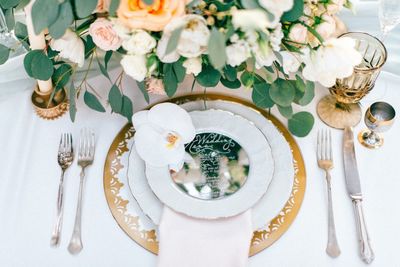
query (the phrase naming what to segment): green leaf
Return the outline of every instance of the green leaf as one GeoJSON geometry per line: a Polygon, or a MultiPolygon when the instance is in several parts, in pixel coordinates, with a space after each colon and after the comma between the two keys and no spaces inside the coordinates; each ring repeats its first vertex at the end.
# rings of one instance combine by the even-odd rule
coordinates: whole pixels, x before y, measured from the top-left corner
{"type": "Polygon", "coordinates": [[[93,52],[96,47],[95,43],[94,43],[92,38],[89,34],[86,39],[87,40],[84,40],[85,55],[85,59],[87,59],[93,52]]]}
{"type": "Polygon", "coordinates": [[[98,2],[97,0],[76,0],[74,1],[75,5],[75,11],[79,18],[84,18],[92,14],[96,7],[98,2]]]}
{"type": "Polygon", "coordinates": [[[136,82],[145,99],[148,104],[150,101],[150,99],[148,91],[146,90],[145,83],[146,82],[142,81],[140,82],[136,82]]]}
{"type": "Polygon", "coordinates": [[[271,84],[270,95],[271,99],[277,104],[282,107],[286,107],[290,106],[293,101],[295,97],[295,88],[290,82],[280,78],[275,81],[275,82],[271,84]]]}
{"type": "Polygon", "coordinates": [[[9,9],[15,7],[19,4],[20,0],[1,0],[0,2],[0,6],[4,9],[9,9]]]}
{"type": "Polygon", "coordinates": [[[252,99],[253,101],[258,107],[263,108],[269,108],[273,107],[275,103],[272,100],[269,93],[270,89],[270,84],[266,83],[256,83],[253,88],[252,95],[252,99]]]}
{"type": "Polygon", "coordinates": [[[183,62],[181,60],[177,60],[179,61],[173,63],[173,70],[177,79],[178,83],[181,83],[184,79],[186,75],[186,70],[184,66],[183,68],[183,62]]]}
{"type": "Polygon", "coordinates": [[[113,52],[114,51],[110,50],[106,52],[104,58],[104,64],[106,71],[108,68],[108,64],[113,54],[113,52]]]}
{"type": "Polygon", "coordinates": [[[101,60],[97,59],[98,64],[101,72],[107,79],[111,81],[111,79],[106,68],[105,67],[100,61],[101,60]]]}
{"type": "Polygon", "coordinates": [[[174,71],[173,70],[173,65],[171,64],[164,64],[164,69],[163,67],[164,74],[163,81],[165,89],[165,91],[169,97],[172,97],[175,93],[177,90],[178,83],[177,78],[174,71]]]}
{"type": "Polygon", "coordinates": [[[0,45],[0,65],[4,64],[7,61],[9,57],[10,49],[7,47],[1,44],[0,45]]]}
{"type": "Polygon", "coordinates": [[[260,5],[259,5],[257,0],[240,0],[241,3],[245,9],[252,9],[261,8],[260,5]]]}
{"type": "Polygon", "coordinates": [[[288,11],[283,14],[281,18],[281,21],[287,21],[292,22],[297,20],[303,15],[304,7],[304,1],[302,0],[294,0],[294,4],[291,10],[288,11]]]}
{"type": "Polygon", "coordinates": [[[165,55],[168,55],[175,50],[176,50],[181,34],[184,28],[185,27],[180,27],[176,29],[175,29],[171,34],[170,38],[168,42],[166,50],[165,55]]]}
{"type": "Polygon", "coordinates": [[[288,119],[290,119],[291,118],[293,114],[293,110],[292,106],[284,107],[280,107],[282,106],[277,105],[279,111],[281,115],[288,119]]]}
{"type": "Polygon", "coordinates": [[[24,61],[24,65],[25,69],[30,77],[40,80],[46,80],[50,79],[53,74],[54,70],[52,61],[48,57],[43,50],[32,50],[25,56],[24,61]]]}
{"type": "Polygon", "coordinates": [[[68,82],[71,76],[73,70],[71,66],[68,64],[63,64],[55,70],[53,76],[52,75],[53,84],[54,84],[56,89],[60,89],[64,87],[68,82]]]}
{"type": "Polygon", "coordinates": [[[75,87],[73,81],[71,81],[70,86],[68,91],[69,95],[69,114],[72,122],[76,121],[75,120],[76,114],[76,109],[75,94],[76,96],[75,87]]]}
{"type": "Polygon", "coordinates": [[[122,111],[123,100],[122,95],[117,85],[115,84],[113,84],[109,92],[108,97],[108,101],[113,111],[117,113],[121,113],[122,111]]]}
{"type": "Polygon", "coordinates": [[[244,71],[241,75],[240,79],[243,85],[248,88],[252,87],[254,83],[254,76],[252,72],[251,74],[248,70],[244,71]]]}
{"type": "Polygon", "coordinates": [[[56,20],[53,24],[49,25],[48,29],[51,36],[56,39],[61,38],[64,34],[66,30],[70,25],[74,19],[73,14],[72,7],[69,1],[65,1],[65,2],[61,4],[59,8],[59,12],[58,16],[56,20]]]}
{"type": "Polygon", "coordinates": [[[291,119],[288,120],[288,127],[291,133],[299,137],[304,137],[308,135],[312,128],[314,124],[314,117],[308,112],[300,112],[295,114],[294,114],[291,119]]]}
{"type": "Polygon", "coordinates": [[[14,30],[14,33],[17,38],[23,45],[28,51],[29,49],[29,41],[27,29],[26,25],[20,22],[16,22],[14,30]]]}
{"type": "Polygon", "coordinates": [[[213,27],[209,40],[208,45],[208,56],[212,65],[217,69],[222,69],[225,65],[227,59],[226,50],[225,38],[224,34],[220,32],[217,28],[213,27]]]}
{"type": "Polygon", "coordinates": [[[307,81],[306,84],[305,91],[302,98],[298,100],[298,104],[302,106],[305,106],[309,104],[313,99],[315,95],[314,88],[315,86],[313,82],[307,81]]]}
{"type": "Polygon", "coordinates": [[[93,94],[87,91],[85,91],[84,96],[84,101],[86,105],[90,107],[90,108],[99,112],[105,112],[105,109],[100,102],[97,97],[93,94]]]}
{"type": "Polygon", "coordinates": [[[237,72],[236,68],[229,65],[226,65],[223,70],[225,76],[225,80],[226,79],[230,81],[235,81],[237,78],[237,72]]]}
{"type": "Polygon", "coordinates": [[[117,14],[115,14],[117,9],[118,9],[120,2],[120,0],[111,0],[110,6],[109,9],[109,14],[110,16],[114,16],[117,14]]]}
{"type": "MultiPolygon", "coordinates": [[[[38,34],[51,25],[57,20],[57,18],[59,11],[59,2],[56,0],[36,0],[33,5],[32,8],[32,21],[34,28],[35,33],[38,34]]],[[[78,1],[81,2],[87,2],[85,1],[78,1]]]]}
{"type": "Polygon", "coordinates": [[[13,30],[15,26],[15,23],[14,10],[12,7],[11,9],[7,9],[4,11],[4,15],[6,20],[6,24],[9,31],[13,30]]]}
{"type": "Polygon", "coordinates": [[[132,102],[127,96],[123,95],[122,100],[122,109],[121,114],[128,119],[129,122],[131,122],[133,113],[133,106],[132,102]]]}
{"type": "Polygon", "coordinates": [[[219,83],[221,76],[220,72],[212,67],[211,65],[207,65],[203,64],[202,69],[202,70],[196,77],[197,82],[202,86],[205,87],[214,87],[219,83]]]}
{"type": "Polygon", "coordinates": [[[233,81],[228,80],[223,78],[220,79],[222,80],[220,80],[222,84],[226,87],[230,89],[239,89],[241,87],[241,83],[239,79],[237,79],[233,81]]]}

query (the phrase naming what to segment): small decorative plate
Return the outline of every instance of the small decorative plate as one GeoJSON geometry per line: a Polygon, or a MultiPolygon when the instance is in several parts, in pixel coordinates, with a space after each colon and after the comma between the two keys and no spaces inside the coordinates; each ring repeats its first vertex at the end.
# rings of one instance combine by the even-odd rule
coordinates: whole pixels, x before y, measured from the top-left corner
{"type": "Polygon", "coordinates": [[[176,211],[195,218],[212,219],[235,216],[253,207],[265,193],[272,178],[274,165],[270,147],[264,136],[256,126],[244,118],[225,111],[211,110],[189,112],[197,133],[193,141],[186,145],[186,150],[193,158],[193,163],[185,165],[181,171],[171,176],[168,166],[159,167],[146,164],[146,176],[149,184],[155,194],[163,203],[176,211]]]}
{"type": "MultiPolygon", "coordinates": [[[[118,134],[111,145],[105,161],[104,174],[104,185],[106,200],[109,206],[111,212],[118,224],[131,238],[143,247],[153,253],[157,254],[158,250],[157,227],[143,212],[132,195],[128,185],[127,169],[129,154],[129,149],[132,144],[134,132],[132,125],[127,124],[118,134]]],[[[304,196],[306,181],[306,176],[304,162],[299,149],[294,139],[283,125],[274,117],[264,110],[259,109],[249,102],[233,97],[217,94],[202,94],[198,95],[188,95],[168,100],[180,104],[190,102],[204,100],[202,101],[223,100],[229,102],[242,104],[251,110],[255,110],[261,114],[268,120],[272,122],[283,135],[289,144],[293,155],[293,166],[295,173],[291,193],[286,203],[279,213],[270,223],[254,232],[249,253],[251,256],[270,246],[284,234],[293,222],[300,208],[304,196]]],[[[190,238],[190,232],[187,237],[190,238]]]]}

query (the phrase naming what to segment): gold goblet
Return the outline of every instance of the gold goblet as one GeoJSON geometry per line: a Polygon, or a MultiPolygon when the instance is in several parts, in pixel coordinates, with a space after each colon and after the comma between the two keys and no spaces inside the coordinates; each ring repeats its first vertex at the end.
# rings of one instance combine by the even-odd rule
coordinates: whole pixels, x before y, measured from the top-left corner
{"type": "Polygon", "coordinates": [[[356,48],[363,57],[362,62],[354,68],[353,74],[349,77],[342,79],[337,79],[335,85],[329,89],[331,94],[321,99],[317,107],[317,112],[322,121],[333,128],[343,129],[346,127],[358,125],[362,117],[361,109],[359,105],[359,101],[372,90],[382,67],[386,61],[387,55],[385,46],[376,38],[366,33],[356,32],[348,32],[340,36],[343,37],[349,37],[356,40],[356,48]]]}
{"type": "Polygon", "coordinates": [[[375,149],[380,147],[384,144],[384,139],[380,133],[384,132],[390,129],[394,121],[395,115],[395,111],[393,107],[389,104],[384,102],[376,102],[370,106],[366,112],[365,117],[365,123],[369,129],[364,130],[359,133],[358,138],[359,142],[366,147],[375,149]]]}

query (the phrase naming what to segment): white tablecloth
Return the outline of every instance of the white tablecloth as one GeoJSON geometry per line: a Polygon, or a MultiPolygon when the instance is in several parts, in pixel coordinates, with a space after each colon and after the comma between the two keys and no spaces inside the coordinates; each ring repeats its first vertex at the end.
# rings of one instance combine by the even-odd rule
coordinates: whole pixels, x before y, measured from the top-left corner
{"type": "MultiPolygon", "coordinates": [[[[0,266],[20,267],[25,266],[142,266],[155,266],[156,258],[133,241],[120,229],[110,212],[105,199],[103,187],[103,169],[105,157],[113,139],[126,121],[119,115],[95,113],[79,101],[76,123],[71,123],[67,115],[53,122],[41,120],[33,113],[28,82],[20,91],[0,100],[0,266]],[[56,249],[49,247],[50,236],[54,221],[56,198],[60,172],[57,164],[56,157],[60,133],[64,131],[72,131],[76,141],[82,126],[93,127],[98,135],[95,163],[88,171],[84,196],[83,219],[82,223],[84,250],[77,256],[71,256],[66,249],[71,235],[74,220],[79,181],[79,169],[75,163],[68,171],[65,186],[65,204],[61,246],[56,249]]],[[[358,255],[358,246],[352,205],[346,193],[341,153],[342,131],[333,130],[335,168],[332,173],[335,216],[339,242],[343,254],[337,259],[330,259],[325,252],[327,236],[327,214],[326,185],[323,172],[318,169],[315,156],[317,129],[324,126],[316,116],[316,124],[309,137],[297,139],[306,163],[307,175],[307,187],[303,205],[296,219],[288,231],[272,246],[250,259],[250,267],[279,266],[364,266],[358,255]]],[[[400,266],[398,254],[398,239],[400,235],[400,211],[398,198],[400,185],[397,158],[399,152],[400,123],[395,123],[394,128],[385,134],[385,146],[378,150],[370,151],[357,144],[356,148],[365,197],[364,206],[369,230],[376,256],[373,266],[400,266]]],[[[362,101],[363,110],[372,103],[379,100],[389,101],[399,112],[400,108],[400,91],[397,87],[400,82],[400,77],[387,73],[382,73],[373,91],[362,101]]],[[[139,110],[146,106],[142,96],[131,80],[125,80],[123,91],[134,99],[134,109],[139,110]]],[[[105,78],[99,76],[90,80],[93,86],[105,95],[110,86],[105,78]]],[[[314,101],[306,108],[315,114],[315,107],[318,100],[327,93],[327,89],[319,88],[314,101]]],[[[229,94],[249,95],[249,92],[217,89],[229,94]]],[[[187,81],[180,92],[189,92],[191,81],[187,81]]],[[[390,54],[388,66],[393,66],[395,57],[390,54]]],[[[355,132],[364,127],[360,123],[355,132]]],[[[6,86],[0,82],[0,91],[6,86]]],[[[111,73],[116,76],[117,70],[111,73]]]]}

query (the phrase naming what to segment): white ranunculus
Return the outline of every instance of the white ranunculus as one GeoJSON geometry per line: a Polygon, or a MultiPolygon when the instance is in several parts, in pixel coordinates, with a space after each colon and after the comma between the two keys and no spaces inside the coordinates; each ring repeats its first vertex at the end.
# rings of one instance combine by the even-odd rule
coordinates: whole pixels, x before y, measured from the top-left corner
{"type": "Polygon", "coordinates": [[[132,118],[132,122],[136,131],[134,138],[135,146],[139,156],[148,164],[155,166],[171,166],[175,171],[179,171],[185,158],[185,150],[184,145],[192,141],[195,136],[195,129],[190,116],[187,112],[176,104],[168,103],[162,103],[153,107],[148,111],[141,111],[134,114],[132,118]]]}
{"type": "Polygon", "coordinates": [[[146,65],[146,57],[143,55],[124,55],[122,58],[121,62],[120,62],[126,74],[130,76],[137,81],[140,82],[144,80],[146,76],[148,71],[146,65]]]}
{"type": "Polygon", "coordinates": [[[288,74],[295,72],[297,72],[301,64],[301,59],[295,56],[294,53],[286,51],[281,51],[283,52],[280,52],[283,61],[282,66],[285,73],[288,74]]]}
{"type": "Polygon", "coordinates": [[[144,55],[151,52],[156,46],[156,40],[147,32],[143,30],[135,30],[132,34],[130,38],[124,41],[123,41],[122,45],[125,50],[130,54],[144,55]]]}
{"type": "Polygon", "coordinates": [[[265,66],[271,66],[273,62],[276,58],[274,53],[271,47],[266,43],[261,42],[256,45],[258,46],[253,47],[252,51],[254,55],[256,63],[255,66],[258,70],[259,69],[265,66]]]}
{"type": "Polygon", "coordinates": [[[249,31],[260,30],[264,30],[271,26],[267,14],[263,10],[259,9],[239,9],[241,10],[237,10],[232,13],[232,22],[236,30],[237,29],[241,28],[240,29],[245,32],[249,31]]]}
{"type": "Polygon", "coordinates": [[[207,22],[202,16],[198,15],[191,14],[181,17],[177,18],[171,21],[165,28],[157,50],[157,54],[161,61],[165,63],[172,63],[171,59],[179,58],[179,55],[187,58],[191,58],[198,57],[203,54],[207,52],[207,48],[208,42],[210,36],[210,32],[207,26],[207,22]],[[183,27],[177,46],[175,51],[171,52],[172,56],[170,54],[166,55],[166,51],[169,40],[173,31],[179,28],[179,27],[183,27]]]}
{"type": "Polygon", "coordinates": [[[271,21],[271,26],[273,27],[279,22],[281,17],[283,13],[290,10],[293,6],[293,0],[259,0],[259,4],[268,11],[274,16],[273,21],[271,21]]]}
{"type": "Polygon", "coordinates": [[[336,30],[336,24],[335,19],[331,16],[326,14],[321,17],[323,22],[317,25],[316,29],[315,29],[324,40],[326,40],[333,36],[336,30]]]}
{"type": "Polygon", "coordinates": [[[56,39],[52,39],[50,42],[50,47],[54,50],[59,52],[59,56],[66,59],[78,64],[79,68],[83,66],[85,58],[85,53],[84,44],[82,40],[76,33],[69,29],[68,28],[63,37],[56,39]]]}
{"type": "Polygon", "coordinates": [[[196,57],[198,58],[190,58],[186,59],[183,63],[183,67],[187,68],[186,69],[186,74],[192,74],[196,76],[201,72],[202,68],[202,61],[200,57],[196,57]]]}
{"type": "Polygon", "coordinates": [[[362,57],[360,53],[355,48],[356,43],[354,39],[347,37],[337,39],[333,38],[326,41],[317,50],[305,51],[303,58],[305,65],[302,73],[304,78],[311,81],[316,81],[327,87],[333,86],[338,78],[341,79],[350,76],[353,72],[354,67],[361,63],[362,57]]]}
{"type": "Polygon", "coordinates": [[[296,23],[290,27],[289,34],[289,39],[295,42],[300,43],[306,43],[307,39],[308,32],[307,28],[303,25],[299,23],[296,23]]]}
{"type": "Polygon", "coordinates": [[[228,64],[234,67],[239,65],[245,61],[251,56],[249,44],[244,40],[239,40],[239,41],[230,45],[226,47],[227,61],[228,64]]]}

